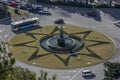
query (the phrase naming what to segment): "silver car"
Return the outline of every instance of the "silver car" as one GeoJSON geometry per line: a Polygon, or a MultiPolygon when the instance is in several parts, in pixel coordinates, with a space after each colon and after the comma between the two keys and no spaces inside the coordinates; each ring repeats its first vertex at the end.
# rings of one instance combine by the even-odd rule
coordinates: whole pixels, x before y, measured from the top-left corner
{"type": "Polygon", "coordinates": [[[83,70],[82,73],[83,78],[84,77],[93,76],[94,75],[92,71],[90,70],[83,70]]]}
{"type": "Polygon", "coordinates": [[[120,27],[120,22],[113,23],[115,24],[115,26],[120,27]]]}

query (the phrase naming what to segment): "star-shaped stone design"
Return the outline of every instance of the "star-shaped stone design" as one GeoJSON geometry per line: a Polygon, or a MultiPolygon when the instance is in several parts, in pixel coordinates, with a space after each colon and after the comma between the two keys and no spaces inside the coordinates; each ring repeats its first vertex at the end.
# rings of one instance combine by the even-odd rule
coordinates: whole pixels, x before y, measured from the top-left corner
{"type": "Polygon", "coordinates": [[[36,39],[36,35],[47,36],[55,34],[58,30],[59,32],[59,28],[58,27],[54,27],[54,28],[49,34],[45,33],[40,33],[42,32],[38,33],[40,32],[36,33],[32,32],[28,31],[29,32],[25,32],[23,33],[27,35],[25,36],[28,36],[32,38],[32,40],[30,41],[20,43],[14,44],[12,45],[15,46],[21,46],[22,47],[23,46],[31,48],[34,48],[35,50],[32,54],[27,60],[30,61],[35,59],[44,57],[49,55],[53,55],[57,58],[66,66],[68,66],[68,65],[70,61],[71,57],[76,57],[77,59],[77,56],[84,55],[91,57],[100,59],[101,61],[102,57],[98,55],[96,54],[98,53],[96,53],[92,50],[89,48],[96,46],[103,45],[111,43],[109,42],[108,42],[100,40],[93,39],[93,40],[87,38],[92,32],[92,30],[83,31],[81,32],[82,31],[74,33],[70,33],[64,32],[70,35],[77,35],[81,34],[84,36],[80,38],[84,41],[85,47],[84,45],[84,49],[85,49],[90,53],[88,54],[84,53],[80,53],[82,52],[80,51],[73,53],[69,53],[65,56],[67,57],[62,58],[64,57],[60,56],[61,54],[54,53],[48,52],[44,53],[40,53],[39,54],[40,50],[38,46],[30,46],[29,44],[36,42],[37,38],[36,39]],[[87,45],[86,42],[87,41],[89,41],[93,43],[94,44],[91,44],[87,45]]]}

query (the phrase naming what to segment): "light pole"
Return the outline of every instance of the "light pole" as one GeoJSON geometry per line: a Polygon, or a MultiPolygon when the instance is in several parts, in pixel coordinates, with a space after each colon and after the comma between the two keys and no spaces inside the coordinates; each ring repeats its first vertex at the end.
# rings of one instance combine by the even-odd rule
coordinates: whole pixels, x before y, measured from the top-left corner
{"type": "Polygon", "coordinates": [[[22,3],[21,4],[21,0],[19,2],[18,9],[18,13],[20,13],[20,7],[22,3]]]}
{"type": "Polygon", "coordinates": [[[5,15],[5,17],[8,17],[8,13],[7,8],[8,0],[5,0],[5,4],[4,4],[6,12],[5,15]]]}

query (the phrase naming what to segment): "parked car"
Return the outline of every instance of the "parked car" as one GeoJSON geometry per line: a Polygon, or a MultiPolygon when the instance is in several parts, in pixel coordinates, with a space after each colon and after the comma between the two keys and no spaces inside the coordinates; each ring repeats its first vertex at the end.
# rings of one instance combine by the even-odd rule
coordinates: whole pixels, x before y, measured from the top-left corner
{"type": "Polygon", "coordinates": [[[45,9],[41,10],[38,10],[37,13],[40,14],[51,15],[49,11],[47,10],[43,10],[45,9]]]}
{"type": "Polygon", "coordinates": [[[115,26],[120,27],[120,22],[115,22],[117,23],[114,23],[115,26]]]}
{"type": "Polygon", "coordinates": [[[9,6],[16,7],[19,5],[19,2],[14,1],[10,1],[8,4],[9,6]]]}
{"type": "Polygon", "coordinates": [[[39,5],[35,5],[34,9],[37,10],[43,10],[43,6],[39,5]]]}
{"type": "Polygon", "coordinates": [[[92,71],[90,70],[83,70],[82,72],[82,76],[85,77],[93,76],[94,75],[92,71]]]}
{"type": "Polygon", "coordinates": [[[21,5],[20,8],[20,9],[27,10],[27,7],[25,5],[21,5]]]}
{"type": "Polygon", "coordinates": [[[27,4],[25,4],[26,9],[30,12],[34,12],[34,10],[35,10],[33,5],[29,3],[27,4]]]}

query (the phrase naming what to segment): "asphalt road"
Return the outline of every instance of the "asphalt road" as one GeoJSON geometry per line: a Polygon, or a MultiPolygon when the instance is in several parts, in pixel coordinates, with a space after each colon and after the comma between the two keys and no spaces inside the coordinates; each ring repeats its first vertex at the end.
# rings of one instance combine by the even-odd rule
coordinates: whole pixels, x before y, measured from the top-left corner
{"type": "MultiPolygon", "coordinates": [[[[28,17],[36,16],[40,18],[40,25],[42,26],[46,25],[50,25],[54,24],[54,21],[59,18],[63,18],[64,19],[66,24],[70,24],[77,25],[90,28],[101,32],[107,35],[112,38],[115,43],[116,47],[116,49],[113,56],[108,60],[111,61],[116,61],[120,62],[120,35],[119,37],[120,32],[120,28],[116,27],[113,23],[120,20],[120,15],[119,17],[120,10],[118,9],[102,9],[98,10],[86,9],[82,9],[70,7],[61,7],[59,6],[58,8],[54,6],[47,5],[43,5],[47,8],[48,8],[52,15],[50,16],[38,15],[30,14],[30,16],[28,17]],[[89,17],[85,14],[90,11],[95,11],[100,15],[97,17],[89,17]]],[[[51,75],[57,74],[57,80],[88,80],[82,77],[81,74],[81,70],[85,69],[89,69],[93,71],[94,72],[96,76],[94,78],[90,79],[89,80],[102,80],[104,77],[103,67],[103,63],[101,63],[97,65],[92,66],[83,68],[71,69],[51,69],[38,67],[26,64],[18,60],[17,60],[16,64],[17,66],[21,66],[25,68],[28,68],[33,71],[37,73],[37,76],[40,75],[40,70],[43,70],[48,72],[50,74],[47,76],[53,76],[51,75]]],[[[0,38],[1,38],[6,41],[14,35],[11,31],[9,22],[5,20],[0,22],[0,38]]],[[[17,16],[19,17],[12,18],[11,22],[12,21],[20,20],[22,19],[21,16],[17,16]]]]}

